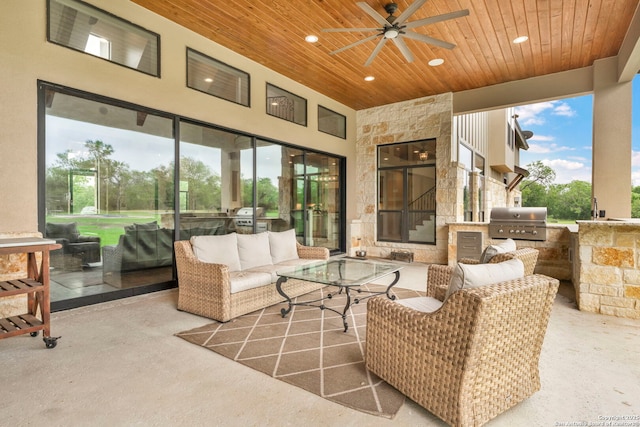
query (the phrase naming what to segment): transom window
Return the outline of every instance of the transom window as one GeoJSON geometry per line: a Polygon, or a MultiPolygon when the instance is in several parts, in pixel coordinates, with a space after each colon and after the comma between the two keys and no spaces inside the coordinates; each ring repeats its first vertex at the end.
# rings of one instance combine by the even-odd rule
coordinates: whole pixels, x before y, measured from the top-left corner
{"type": "Polygon", "coordinates": [[[266,110],[267,114],[298,124],[305,126],[307,125],[307,101],[303,98],[271,84],[267,83],[267,89],[266,110]]]}
{"type": "Polygon", "coordinates": [[[160,73],[159,64],[159,51],[160,39],[159,35],[79,0],[48,0],[48,16],[47,41],[88,54],[99,57],[111,62],[148,74],[159,77],[160,73]]]}
{"type": "Polygon", "coordinates": [[[341,138],[346,139],[346,117],[320,105],[318,107],[318,130],[341,138]]]}
{"type": "Polygon", "coordinates": [[[239,104],[246,106],[250,106],[250,77],[248,73],[235,68],[188,48],[187,51],[187,86],[193,89],[239,104]]]}

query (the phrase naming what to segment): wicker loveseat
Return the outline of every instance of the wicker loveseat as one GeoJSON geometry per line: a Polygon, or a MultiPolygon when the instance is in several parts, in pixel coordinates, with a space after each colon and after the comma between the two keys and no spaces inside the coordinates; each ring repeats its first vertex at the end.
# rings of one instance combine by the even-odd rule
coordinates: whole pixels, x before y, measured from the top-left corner
{"type": "MultiPolygon", "coordinates": [[[[559,284],[558,280],[542,275],[528,275],[521,278],[475,288],[464,288],[452,294],[434,311],[421,311],[384,298],[372,298],[367,308],[366,367],[423,407],[452,426],[479,426],[540,390],[538,362],[554,298],[559,284]]],[[[428,269],[427,296],[441,301],[455,267],[432,265],[428,269]]]]}
{"type": "MultiPolygon", "coordinates": [[[[223,322],[239,316],[283,301],[282,296],[276,291],[275,282],[277,278],[276,271],[281,269],[330,258],[328,248],[303,246],[295,240],[295,229],[282,232],[266,232],[255,235],[242,235],[234,233],[222,236],[201,236],[192,238],[188,241],[178,241],[174,243],[179,290],[178,309],[223,322]],[[200,259],[194,251],[194,244],[198,244],[196,239],[227,243],[216,249],[220,251],[206,262],[200,259]],[[239,252],[241,264],[235,267],[229,262],[223,263],[215,261],[216,256],[224,258],[239,252]],[[276,250],[274,241],[285,242],[290,249],[289,257],[276,250]],[[237,245],[233,243],[234,238],[248,243],[237,245]],[[269,237],[270,244],[264,245],[265,236],[269,237]]],[[[295,280],[289,280],[282,287],[290,297],[306,294],[318,288],[320,284],[295,280]]]]}

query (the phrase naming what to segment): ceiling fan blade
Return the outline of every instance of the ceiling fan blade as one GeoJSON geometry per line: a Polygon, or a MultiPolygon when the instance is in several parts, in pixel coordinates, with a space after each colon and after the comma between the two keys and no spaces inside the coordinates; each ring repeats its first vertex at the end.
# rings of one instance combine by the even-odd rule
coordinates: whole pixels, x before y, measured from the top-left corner
{"type": "Polygon", "coordinates": [[[327,32],[364,32],[375,31],[379,31],[382,29],[378,28],[331,28],[329,29],[323,29],[320,31],[327,32]]]}
{"type": "Polygon", "coordinates": [[[421,34],[410,31],[408,31],[403,34],[403,38],[404,37],[424,42],[430,44],[448,49],[453,49],[456,45],[452,43],[447,42],[437,39],[421,34]]]}
{"type": "Polygon", "coordinates": [[[382,38],[377,45],[367,60],[364,65],[365,67],[370,65],[384,45],[387,40],[384,36],[382,38]]]}
{"type": "Polygon", "coordinates": [[[415,0],[409,7],[402,12],[394,22],[394,24],[401,25],[405,21],[423,5],[427,1],[425,0],[415,0]]]}
{"type": "Polygon", "coordinates": [[[353,43],[333,51],[329,53],[332,54],[336,54],[366,42],[374,39],[380,35],[381,34],[377,34],[370,36],[353,43]]]}
{"type": "Polygon", "coordinates": [[[374,9],[368,4],[365,2],[358,2],[357,4],[360,8],[374,19],[380,24],[384,27],[390,25],[388,21],[374,9]]]}
{"type": "Polygon", "coordinates": [[[465,9],[459,11],[443,14],[422,19],[410,22],[405,25],[405,28],[413,28],[448,20],[457,18],[469,15],[469,10],[465,9]]]}
{"type": "Polygon", "coordinates": [[[412,53],[404,41],[399,37],[397,37],[392,39],[405,58],[408,63],[409,63],[413,62],[414,58],[412,53]]]}

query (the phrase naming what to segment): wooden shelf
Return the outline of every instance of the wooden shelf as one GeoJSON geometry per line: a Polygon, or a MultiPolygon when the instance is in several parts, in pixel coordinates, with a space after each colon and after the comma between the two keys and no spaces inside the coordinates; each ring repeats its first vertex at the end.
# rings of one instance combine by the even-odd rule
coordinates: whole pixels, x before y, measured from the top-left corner
{"type": "Polygon", "coordinates": [[[0,338],[6,338],[17,335],[36,332],[43,329],[44,323],[34,315],[27,313],[5,318],[0,318],[0,338]]]}
{"type": "Polygon", "coordinates": [[[43,333],[43,339],[47,348],[55,348],[58,338],[50,337],[50,307],[49,268],[50,264],[49,251],[58,249],[62,246],[52,240],[39,238],[16,238],[12,239],[0,239],[0,255],[27,253],[27,277],[13,280],[0,281],[0,298],[22,295],[27,295],[27,313],[0,318],[0,339],[28,333],[35,337],[41,329],[43,333]],[[42,253],[41,262],[37,261],[36,253],[42,253]]]}
{"type": "Polygon", "coordinates": [[[16,295],[24,294],[40,290],[43,286],[41,282],[28,278],[21,279],[6,281],[0,281],[0,298],[5,297],[16,295]]]}

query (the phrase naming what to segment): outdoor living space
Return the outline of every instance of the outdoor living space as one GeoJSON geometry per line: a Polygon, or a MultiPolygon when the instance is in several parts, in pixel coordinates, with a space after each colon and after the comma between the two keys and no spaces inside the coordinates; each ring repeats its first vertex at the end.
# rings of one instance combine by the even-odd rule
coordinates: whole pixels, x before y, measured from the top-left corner
{"type": "MultiPolygon", "coordinates": [[[[216,425],[239,426],[279,425],[404,426],[440,426],[446,424],[408,399],[393,420],[366,414],[329,401],[182,340],[173,334],[210,323],[209,319],[176,310],[178,291],[173,289],[52,314],[52,334],[62,336],[55,350],[46,350],[40,339],[23,336],[0,341],[5,360],[22,361],[1,373],[3,387],[12,392],[4,394],[1,412],[4,425],[36,425],[67,426],[94,425],[216,425]],[[37,395],[45,398],[35,400],[24,397],[37,395]]],[[[572,422],[595,423],[626,416],[632,423],[640,413],[640,330],[638,321],[577,311],[572,285],[563,281],[554,304],[540,359],[541,391],[487,423],[492,426],[554,426],[572,422]]],[[[426,264],[404,262],[398,288],[423,289],[426,277],[426,264]]]]}

